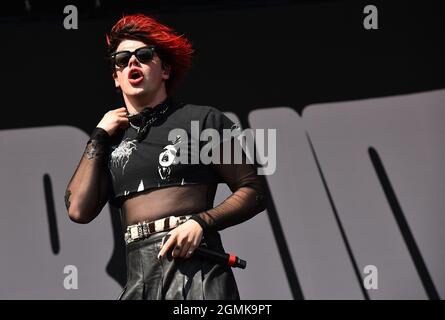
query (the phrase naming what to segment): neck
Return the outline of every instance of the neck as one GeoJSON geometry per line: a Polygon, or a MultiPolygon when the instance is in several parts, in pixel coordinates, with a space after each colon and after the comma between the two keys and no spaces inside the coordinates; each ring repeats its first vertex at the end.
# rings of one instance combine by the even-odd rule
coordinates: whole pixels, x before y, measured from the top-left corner
{"type": "Polygon", "coordinates": [[[158,90],[155,94],[151,95],[147,95],[143,97],[135,96],[128,96],[123,94],[124,99],[127,109],[130,114],[135,114],[140,113],[143,109],[148,108],[152,108],[156,106],[167,98],[167,95],[165,89],[163,90],[158,90]]]}

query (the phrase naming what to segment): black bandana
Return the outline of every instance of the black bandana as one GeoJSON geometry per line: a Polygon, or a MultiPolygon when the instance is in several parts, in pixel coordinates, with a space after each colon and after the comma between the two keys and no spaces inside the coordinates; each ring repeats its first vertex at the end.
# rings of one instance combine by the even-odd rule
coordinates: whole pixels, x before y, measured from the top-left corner
{"type": "Polygon", "coordinates": [[[148,128],[168,110],[171,104],[171,100],[168,96],[166,99],[154,107],[150,108],[148,107],[144,109],[139,113],[134,115],[128,115],[129,122],[132,127],[137,130],[137,136],[136,138],[139,143],[143,139],[148,131],[148,128]]]}

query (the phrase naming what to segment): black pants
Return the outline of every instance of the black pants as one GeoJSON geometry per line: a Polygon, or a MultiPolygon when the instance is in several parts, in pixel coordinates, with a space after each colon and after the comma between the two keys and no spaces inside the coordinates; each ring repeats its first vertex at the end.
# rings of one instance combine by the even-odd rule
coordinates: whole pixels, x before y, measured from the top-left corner
{"type": "MultiPolygon", "coordinates": [[[[171,257],[171,251],[160,260],[156,259],[160,249],[162,237],[172,230],[152,234],[148,238],[128,244],[126,248],[127,254],[127,283],[118,299],[127,300],[133,299],[140,300],[201,300],[205,299],[214,300],[240,300],[239,293],[232,269],[227,266],[220,265],[194,254],[188,258],[175,258],[171,257]]],[[[206,243],[208,249],[224,252],[219,232],[215,231],[205,231],[200,244],[206,243]]]]}

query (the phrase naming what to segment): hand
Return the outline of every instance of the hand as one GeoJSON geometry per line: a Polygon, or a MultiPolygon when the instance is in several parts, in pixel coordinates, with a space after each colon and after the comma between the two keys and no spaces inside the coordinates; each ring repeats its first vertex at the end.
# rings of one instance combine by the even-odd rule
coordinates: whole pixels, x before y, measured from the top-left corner
{"type": "Polygon", "coordinates": [[[126,110],[125,106],[120,108],[108,111],[101,120],[97,126],[107,131],[110,136],[112,136],[118,128],[124,129],[128,128],[129,124],[129,121],[127,116],[126,115],[126,110]]]}
{"type": "Polygon", "coordinates": [[[196,221],[189,219],[189,220],[175,228],[169,233],[170,237],[163,245],[158,255],[158,259],[163,258],[166,253],[172,248],[173,248],[172,256],[175,257],[186,258],[190,257],[194,250],[198,247],[200,243],[202,238],[203,232],[202,228],[196,221]]]}

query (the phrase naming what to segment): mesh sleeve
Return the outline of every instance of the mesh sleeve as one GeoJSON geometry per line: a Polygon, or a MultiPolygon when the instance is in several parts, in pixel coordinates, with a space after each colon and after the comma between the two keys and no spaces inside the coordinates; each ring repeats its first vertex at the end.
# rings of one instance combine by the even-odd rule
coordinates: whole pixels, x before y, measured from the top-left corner
{"type": "MultiPolygon", "coordinates": [[[[220,157],[220,163],[214,163],[210,164],[217,173],[223,182],[227,184],[232,192],[232,194],[216,207],[194,215],[193,219],[197,221],[204,229],[209,228],[220,230],[243,222],[251,218],[266,209],[266,202],[264,185],[257,173],[256,164],[248,162],[245,151],[241,148],[235,148],[236,143],[240,146],[239,141],[236,137],[239,132],[232,135],[230,139],[221,139],[222,142],[218,145],[220,157]],[[235,151],[239,152],[242,150],[241,163],[235,161],[235,151]],[[230,150],[230,157],[224,156],[224,153],[230,150]],[[231,161],[223,161],[229,159],[231,161]]],[[[224,129],[240,129],[234,123],[218,110],[214,109],[207,119],[204,128],[212,127],[216,129],[220,132],[224,129]]]]}
{"type": "Polygon", "coordinates": [[[95,128],[92,133],[87,143],[81,159],[74,173],[67,186],[65,196],[65,204],[70,217],[73,220],[80,223],[87,223],[94,219],[100,212],[109,199],[110,193],[111,178],[107,163],[110,145],[110,136],[103,128],[95,128]]]}

